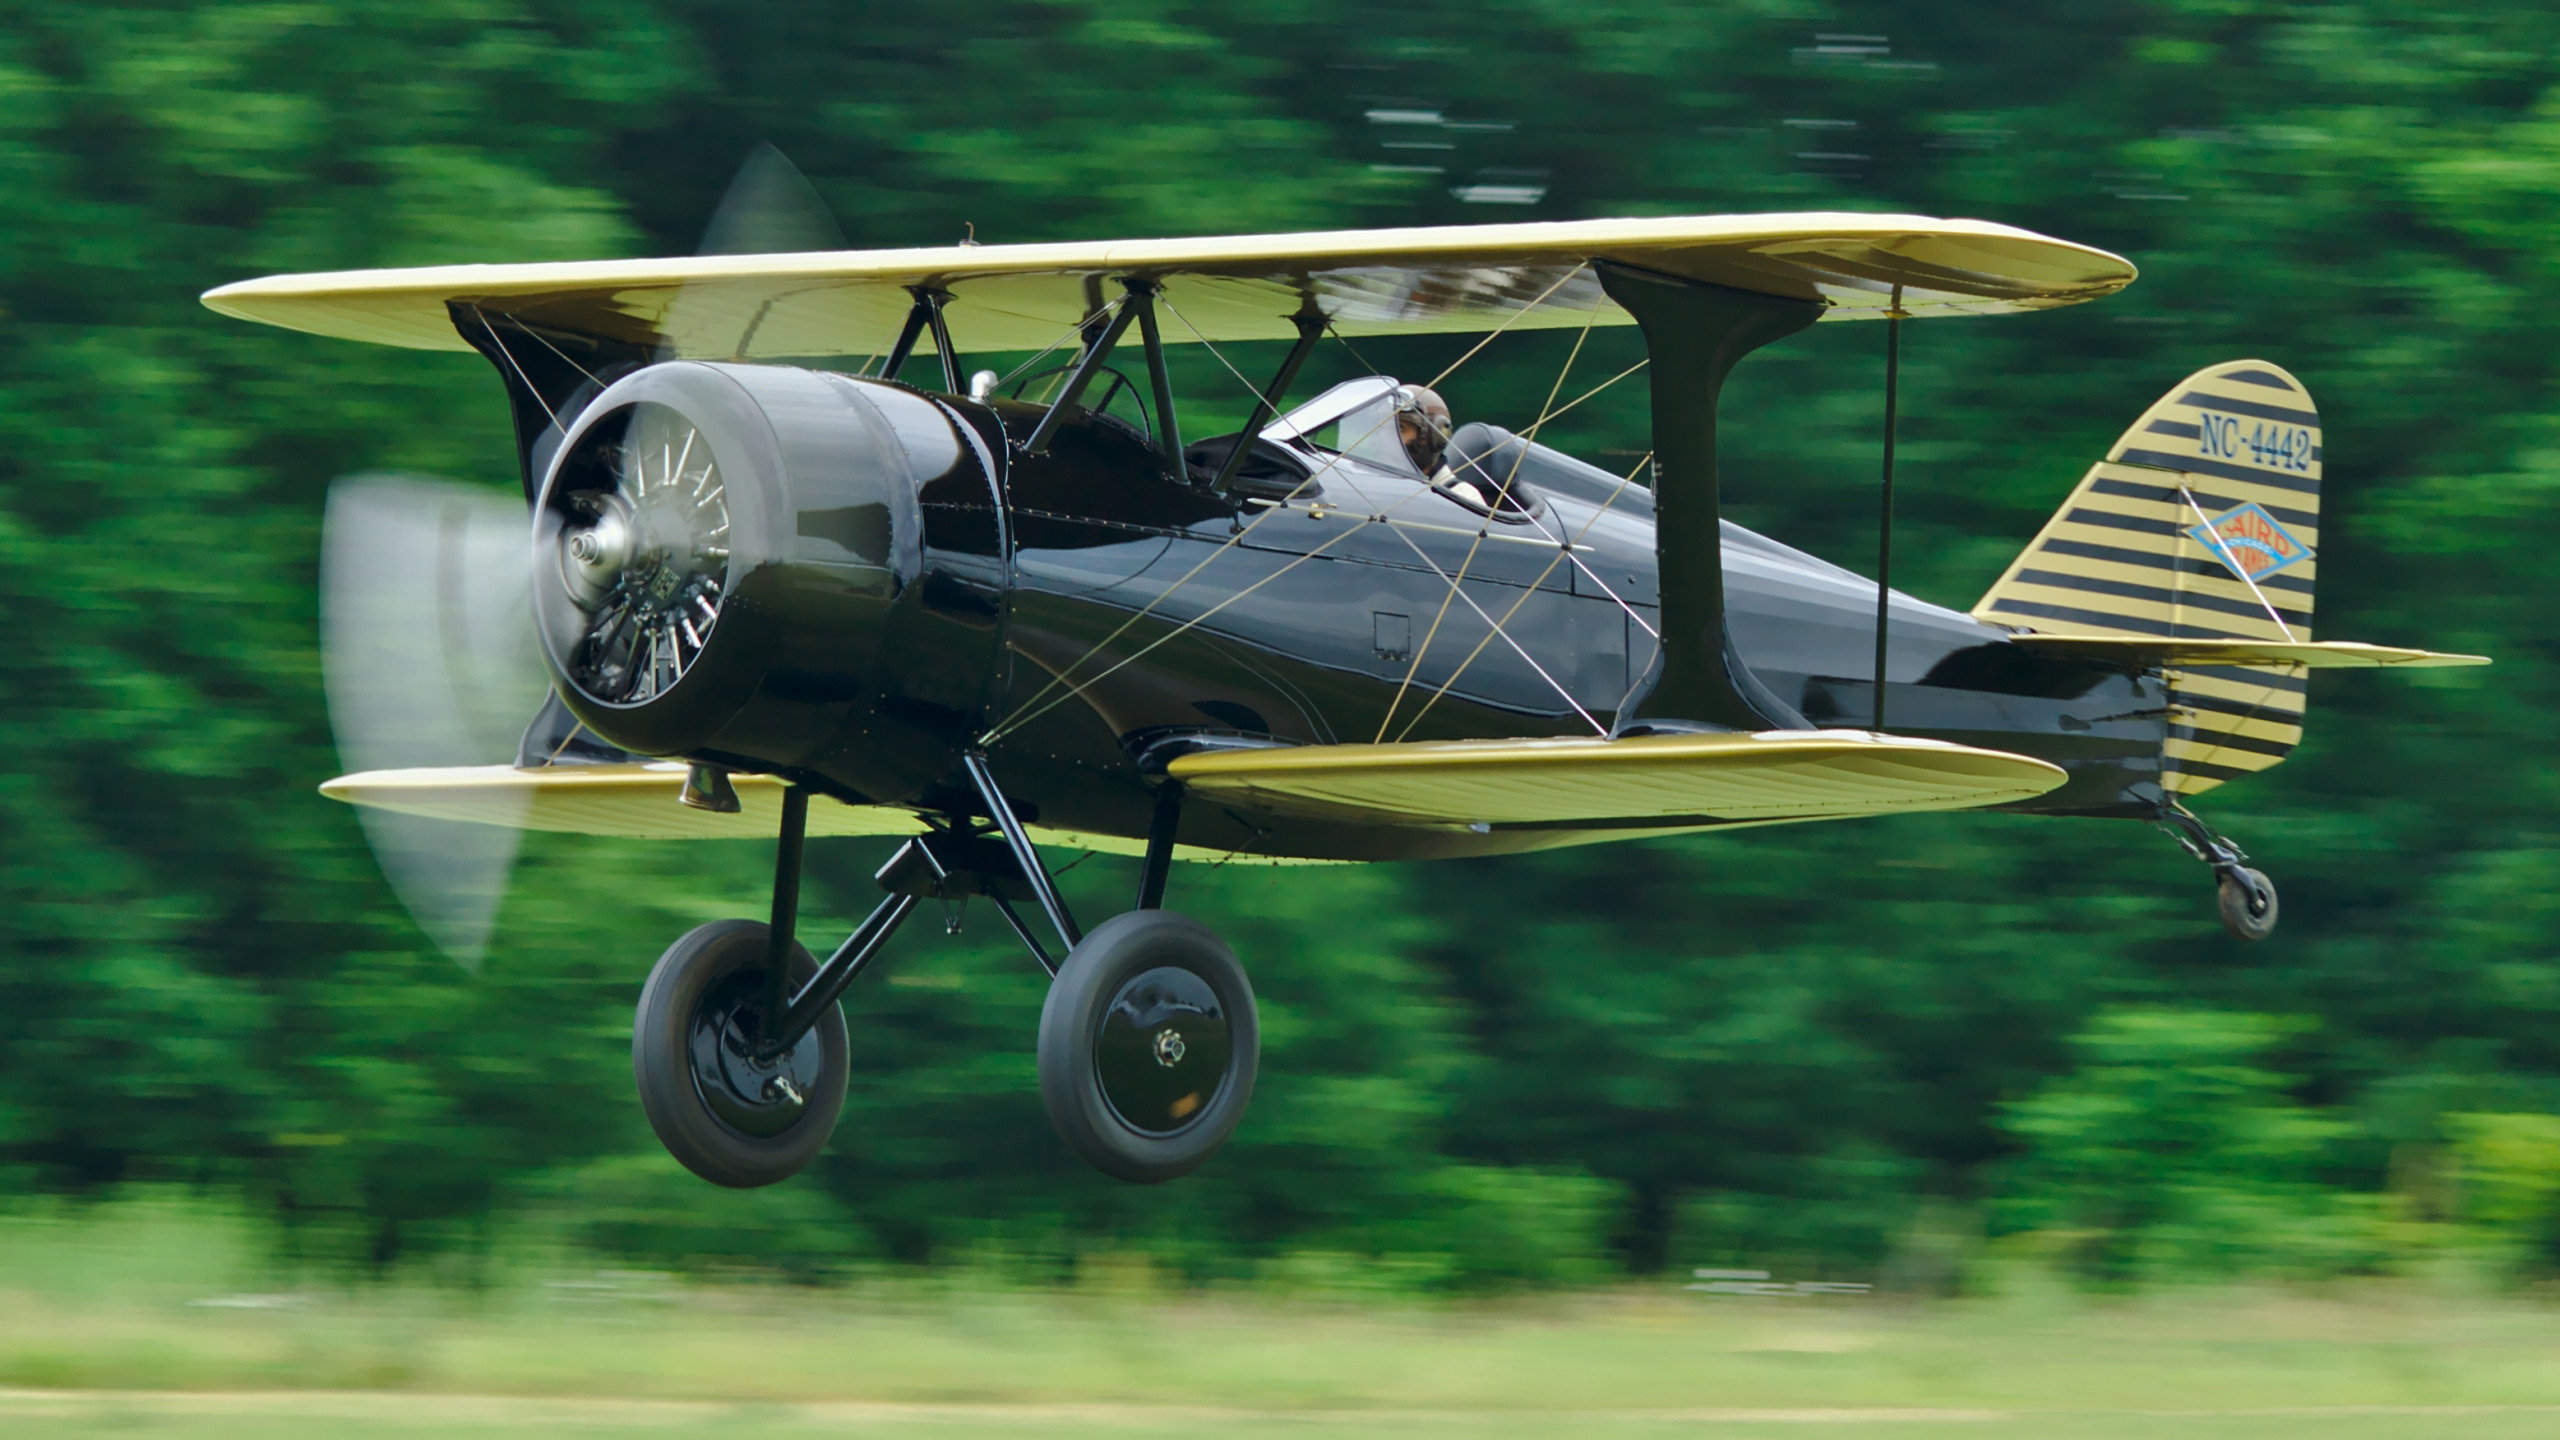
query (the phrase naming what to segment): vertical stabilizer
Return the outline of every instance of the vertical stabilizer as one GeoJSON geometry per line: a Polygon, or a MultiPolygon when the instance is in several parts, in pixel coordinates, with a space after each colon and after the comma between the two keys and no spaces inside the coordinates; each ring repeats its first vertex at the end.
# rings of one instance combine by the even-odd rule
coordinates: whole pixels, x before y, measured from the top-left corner
{"type": "MultiPolygon", "coordinates": [[[[2321,428],[2315,405],[2299,380],[2267,361],[2241,360],[2208,367],[2172,388],[2125,432],[1971,613],[1980,620],[2033,631],[2102,635],[2311,640],[2321,477],[2321,428]]],[[[2169,671],[2171,711],[2162,785],[2173,796],[2191,795],[2280,762],[2300,739],[2308,672],[2299,665],[2204,666],[2169,671]]]]}

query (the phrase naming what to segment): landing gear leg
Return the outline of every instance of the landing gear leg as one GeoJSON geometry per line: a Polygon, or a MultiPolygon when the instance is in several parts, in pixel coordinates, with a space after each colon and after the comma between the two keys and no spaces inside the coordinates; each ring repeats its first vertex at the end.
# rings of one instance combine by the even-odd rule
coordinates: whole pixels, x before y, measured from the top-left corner
{"type": "Polygon", "coordinates": [[[2275,930],[2280,913],[2276,889],[2264,873],[2248,866],[2245,852],[2174,801],[2160,812],[2157,822],[2194,857],[2211,866],[2216,877],[2217,907],[2224,929],[2237,938],[2252,942],[2265,939],[2275,930]]]}
{"type": "MultiPolygon", "coordinates": [[[[1258,1016],[1251,986],[1229,946],[1200,921],[1161,908],[1182,806],[1178,789],[1168,780],[1158,793],[1136,908],[1080,934],[981,755],[966,764],[983,804],[1067,948],[1045,1003],[1039,1032],[1038,1069],[1043,1102],[1060,1136],[1078,1156],[1105,1174],[1134,1183],[1158,1183],[1190,1173],[1208,1160],[1235,1130],[1249,1102],[1259,1062],[1258,1016]]],[[[1033,936],[1016,921],[1026,945],[1047,964],[1033,936]]]]}
{"type": "Polygon", "coordinates": [[[634,1023],[633,1065],[643,1109],[659,1139],[681,1164],[716,1184],[747,1189],[776,1183],[803,1168],[828,1141],[843,1102],[849,1067],[847,1029],[836,1002],[919,902],[912,894],[891,894],[820,967],[794,939],[807,794],[796,787],[785,793],[770,924],[726,920],[700,926],[670,946],[644,984],[634,1023]]]}
{"type": "Polygon", "coordinates": [[[1160,782],[1145,852],[1141,882],[1135,908],[1141,910],[1160,910],[1170,870],[1182,806],[1180,783],[1169,778],[1160,782]]]}

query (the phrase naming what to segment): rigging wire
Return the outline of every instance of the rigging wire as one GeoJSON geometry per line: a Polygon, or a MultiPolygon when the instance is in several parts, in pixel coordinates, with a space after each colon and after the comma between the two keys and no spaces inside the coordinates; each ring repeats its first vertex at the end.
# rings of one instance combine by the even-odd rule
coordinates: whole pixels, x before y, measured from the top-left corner
{"type": "MultiPolygon", "coordinates": [[[[1508,623],[1555,571],[1558,565],[1573,558],[1574,548],[1597,520],[1615,501],[1631,480],[1631,476],[1621,482],[1606,501],[1586,520],[1581,530],[1570,538],[1560,539],[1557,553],[1531,584],[1517,595],[1501,620],[1492,623],[1492,633],[1479,642],[1441,684],[1434,689],[1396,737],[1399,743],[1409,736],[1439,699],[1451,692],[1458,681],[1484,651],[1494,634],[1499,634],[1516,650],[1520,648],[1504,628],[1508,623]]],[[[1537,433],[1559,413],[1553,408],[1556,395],[1560,393],[1565,382],[1598,314],[1596,307],[1590,314],[1583,329],[1547,397],[1543,413],[1532,424],[1522,438],[1524,443],[1514,459],[1510,474],[1504,482],[1506,491],[1516,482],[1518,471],[1528,456],[1528,443],[1533,443],[1537,433]]],[[[1607,727],[1601,726],[1580,704],[1573,707],[1604,736],[1608,733],[1607,727]]],[[[1551,539],[1559,539],[1532,515],[1530,518],[1542,534],[1551,539]]],[[[1631,373],[1631,369],[1607,383],[1613,383],[1631,373]]],[[[1619,600],[1620,605],[1632,614],[1632,609],[1619,600]]],[[[1379,733],[1382,738],[1386,727],[1383,723],[1379,733]]],[[[1391,705],[1389,715],[1391,721],[1395,707],[1391,705]]],[[[1400,687],[1397,698],[1400,703],[1402,692],[1400,687]]]]}
{"type": "Polygon", "coordinates": [[[530,379],[480,307],[474,305],[472,310],[508,364],[556,428],[562,428],[560,418],[530,379]]]}
{"type": "MultiPolygon", "coordinates": [[[[1624,612],[1626,616],[1651,638],[1659,640],[1659,631],[1649,621],[1585,562],[1568,551],[1568,557],[1576,569],[1624,612]]],[[[1542,427],[1628,378],[1649,364],[1649,357],[1637,362],[1590,389],[1532,425],[1525,438],[1533,440],[1542,427]]],[[[1642,461],[1619,484],[1601,508],[1609,509],[1653,456],[1649,450],[1642,461]]],[[[1353,357],[1373,376],[1388,378],[1344,339],[1337,334],[1336,338],[1353,357]]],[[[1557,541],[1558,537],[1535,515],[1523,515],[1545,540],[1557,541]]],[[[1591,528],[1587,522],[1582,531],[1577,533],[1574,544],[1591,528]]],[[[1406,528],[1442,528],[1416,525],[1407,522],[1406,528]]]]}
{"type": "MultiPolygon", "coordinates": [[[[2206,535],[2213,537],[2210,548],[2243,580],[2288,643],[2297,638],[2257,584],[2239,564],[2182,477],[2178,489],[2206,535]]],[[[2230,742],[2241,734],[2243,728],[2265,713],[2283,687],[2269,683],[2250,704],[2250,708],[2230,728],[2222,732],[2226,737],[2198,758],[2198,763],[2207,763],[2235,746],[2230,742]]],[[[2179,578],[2172,592],[2172,631],[2177,628],[2177,614],[2183,603],[2183,570],[2173,571],[2179,578]]],[[[2294,664],[2272,667],[2289,679],[2307,676],[2307,666],[2294,664]]],[[[2196,714],[2196,707],[2178,707],[2172,702],[2172,710],[2184,709],[2191,717],[2196,714]]],[[[2174,683],[2169,687],[2174,697],[2174,683]]]]}
{"type": "Polygon", "coordinates": [[[1107,320],[1127,298],[1125,293],[1121,297],[1105,303],[1101,308],[1075,322],[1056,339],[1000,377],[996,384],[999,388],[1026,374],[1035,365],[1074,339],[1081,337],[1088,327],[1101,320],[1107,320]]]}
{"type": "MultiPolygon", "coordinates": [[[[1288,503],[1334,470],[1338,460],[1327,462],[1263,512],[1234,531],[1212,551],[1074,661],[1052,675],[1051,680],[1004,719],[989,727],[978,740],[981,745],[989,745],[1018,730],[1158,647],[1197,626],[1215,614],[1310,559],[1316,558],[1357,531],[1351,528],[1291,560],[1267,576],[1197,615],[1180,623],[1139,650],[1086,679],[1069,683],[1070,675],[1153,612],[1221,556],[1242,545],[1245,539],[1272,515],[1286,508],[1288,503]],[[1068,685],[1066,693],[1048,698],[1060,685],[1068,685]]],[[[1165,310],[1173,315],[1259,402],[1266,396],[1250,382],[1166,296],[1158,299],[1165,310]]],[[[1379,520],[1434,488],[1425,483],[1372,518],[1379,520]]],[[[1392,414],[1371,427],[1370,436],[1392,420],[1392,414]]],[[[1565,283],[1561,280],[1537,298],[1541,301],[1565,283]]],[[[1483,341],[1461,358],[1459,365],[1483,348],[1483,341]]],[[[1435,379],[1444,379],[1459,367],[1452,364],[1435,379]]],[[[1559,685],[1555,686],[1571,705],[1575,703],[1570,694],[1559,685]]],[[[1523,652],[1523,659],[1536,668],[1536,662],[1523,652]]],[[[1557,684],[1550,675],[1546,677],[1551,685],[1557,684]]],[[[1505,325],[1518,318],[1516,313],[1505,325]]],[[[1250,436],[1239,443],[1250,443],[1250,436]]]]}
{"type": "MultiPolygon", "coordinates": [[[[1439,609],[1427,630],[1420,645],[1416,647],[1405,675],[1400,681],[1397,689],[1391,697],[1389,706],[1383,715],[1373,743],[1380,743],[1384,741],[1387,730],[1392,723],[1405,695],[1409,691],[1416,676],[1446,618],[1451,597],[1464,594],[1461,588],[1474,559],[1483,542],[1484,536],[1494,523],[1490,500],[1486,512],[1476,537],[1461,560],[1454,578],[1444,576],[1449,586],[1449,593],[1443,597],[1439,609]]],[[[1585,322],[1567,359],[1564,366],[1551,386],[1550,393],[1542,404],[1542,412],[1539,418],[1529,429],[1532,437],[1548,418],[1546,412],[1551,410],[1564,382],[1569,376],[1574,362],[1577,358],[1597,317],[1598,311],[1596,306],[1586,314],[1585,322]]],[[[1505,477],[1502,494],[1508,496],[1510,484],[1516,479],[1518,466],[1528,453],[1525,442],[1514,459],[1511,474],[1505,477]]],[[[1574,708],[1605,735],[1605,727],[1601,727],[1568,695],[1568,702],[1574,704],[1574,708]]],[[[1545,673],[1532,659],[1529,663],[1543,675],[1545,673]]],[[[1516,642],[1512,642],[1515,650],[1519,649],[1516,642]]],[[[1475,349],[1479,350],[1483,347],[1481,342],[1475,349]]],[[[1472,350],[1469,353],[1470,357],[1476,351],[1472,350]]],[[[1499,625],[1494,627],[1499,633],[1499,625]]],[[[1480,606],[1477,613],[1482,614],[1480,606]]],[[[1412,727],[1408,726],[1407,734],[1412,727]]],[[[1436,563],[1433,567],[1437,572],[1436,563]]],[[[1517,609],[1516,602],[1513,608],[1517,609]]],[[[1510,640],[1506,634],[1505,639],[1510,640]]],[[[1490,617],[1486,617],[1490,623],[1490,617]]],[[[1550,677],[1550,683],[1554,683],[1550,677]]]]}
{"type": "MultiPolygon", "coordinates": [[[[1040,703],[1080,667],[1145,618],[1222,555],[1242,544],[1243,539],[1324,473],[1322,469],[1282,497],[1281,504],[1268,509],[1236,529],[1189,570],[1066,667],[1054,673],[1047,685],[1016,707],[1014,712],[990,727],[979,737],[979,745],[990,745],[1046,713],[1056,705],[1081,694],[1086,688],[1159,645],[1206,619],[1211,614],[1292,569],[1299,562],[1320,552],[1351,532],[1299,558],[1212,609],[1183,624],[1135,654],[1069,689],[1067,693],[1045,704],[1040,703]]],[[[1157,296],[1158,303],[1184,325],[1260,402],[1264,394],[1245,379],[1167,297],[1157,296]]],[[[1251,437],[1240,437],[1239,444],[1251,444],[1251,437]]]]}
{"type": "MultiPolygon", "coordinates": [[[[1640,472],[1652,459],[1651,451],[1647,453],[1627,476],[1622,478],[1618,487],[1612,491],[1610,497],[1595,509],[1579,531],[1560,549],[1556,558],[1550,561],[1547,567],[1528,588],[1524,589],[1503,617],[1503,623],[1507,623],[1522,605],[1528,600],[1553,572],[1557,565],[1572,557],[1572,546],[1579,543],[1581,539],[1615,503],[1617,499],[1633,482],[1633,475],[1640,472]]],[[[1461,663],[1448,679],[1444,682],[1426,699],[1396,738],[1399,744],[1407,737],[1442,696],[1447,694],[1494,637],[1490,632],[1461,663]]],[[[1632,607],[1622,600],[1618,604],[1628,615],[1636,617],[1638,625],[1644,624],[1632,607]]],[[[1647,633],[1659,638],[1648,625],[1647,633]]]]}
{"type": "Polygon", "coordinates": [[[1429,388],[1435,388],[1505,332],[1521,318],[1534,311],[1548,299],[1582,273],[1583,267],[1577,266],[1568,269],[1553,283],[1527,304],[1516,311],[1425,385],[1429,388]]]}
{"type": "MultiPolygon", "coordinates": [[[[1237,547],[1271,515],[1284,509],[1311,485],[1333,470],[1334,462],[1328,462],[1253,519],[1237,529],[1207,555],[1075,660],[1053,674],[1048,683],[1015,708],[1014,712],[990,726],[979,737],[978,744],[990,745],[1021,729],[1060,704],[1079,696],[1092,686],[1162,645],[1202,623],[1215,614],[1292,570],[1309,559],[1317,558],[1341,540],[1357,531],[1350,529],[1295,557],[1270,574],[1190,619],[1184,621],[1138,650],[1084,680],[1069,681],[1076,671],[1153,612],[1222,555],[1237,547]],[[1048,698],[1063,685],[1066,693],[1048,698]]],[[[1563,685],[1557,681],[1471,597],[1465,596],[1454,581],[1425,555],[1424,559],[1449,588],[1451,594],[1466,599],[1469,606],[1535,671],[1574,709],[1604,735],[1607,730],[1598,724],[1563,685]]],[[[1455,373],[1519,320],[1545,302],[1580,272],[1576,270],[1566,273],[1483,338],[1433,378],[1430,383],[1435,386],[1455,373]]],[[[1158,296],[1159,303],[1192,333],[1193,338],[1212,354],[1258,402],[1266,399],[1264,392],[1246,377],[1203,332],[1166,297],[1158,296]]],[[[1386,521],[1388,514],[1435,488],[1426,484],[1385,508],[1375,519],[1386,521]]],[[[1571,402],[1577,405],[1640,368],[1638,364],[1571,402]]],[[[1391,415],[1372,428],[1371,435],[1392,419],[1391,415]]],[[[1400,535],[1406,544],[1420,553],[1409,537],[1400,535]]],[[[1253,437],[1244,436],[1239,443],[1250,444],[1253,437]]],[[[1476,539],[1480,544],[1484,534],[1480,529],[1476,539]]],[[[1389,521],[1389,529],[1400,528],[1389,521]]],[[[1586,334],[1592,321],[1586,320],[1586,334]]],[[[1561,390],[1561,376],[1555,390],[1561,390]]],[[[1553,416],[1541,418],[1541,425],[1553,416]]],[[[1444,597],[1443,614],[1448,606],[1444,597]]],[[[1596,320],[1596,308],[1591,315],[1596,320]]]]}
{"type": "MultiPolygon", "coordinates": [[[[1585,562],[1568,551],[1568,558],[1578,572],[1592,583],[1650,638],[1659,641],[1659,630],[1585,562]]],[[[1639,361],[1595,386],[1532,426],[1527,438],[1534,439],[1539,428],[1628,378],[1649,364],[1649,357],[1639,361]]],[[[1644,459],[1619,485],[1602,508],[1613,506],[1617,498],[1651,460],[1652,452],[1648,451],[1644,459]]],[[[1388,378],[1344,339],[1337,332],[1335,337],[1362,367],[1375,377],[1388,378]]],[[[1523,516],[1545,540],[1554,541],[1558,538],[1534,515],[1523,516]]],[[[1406,528],[1425,528],[1438,530],[1443,527],[1420,526],[1406,521],[1406,528]]],[[[1587,534],[1589,527],[1587,523],[1574,542],[1578,543],[1581,534],[1587,534]]]]}
{"type": "MultiPolygon", "coordinates": [[[[1063,682],[1078,668],[1148,615],[1215,559],[1240,545],[1243,538],[1270,515],[1285,509],[1286,497],[1234,533],[1105,638],[1054,675],[1050,683],[998,725],[991,727],[980,743],[988,745],[1022,728],[1058,705],[1082,695],[1087,689],[1167,642],[1196,627],[1221,610],[1331,548],[1358,531],[1350,527],[1308,551],[1295,556],[1278,569],[1191,619],[1181,622],[1154,641],[1089,678],[1071,685],[1067,692],[1031,711],[1030,707],[1063,682]]],[[[1291,497],[1335,469],[1335,462],[1328,462],[1291,491],[1291,497]]],[[[1386,508],[1391,511],[1432,488],[1424,486],[1386,508]]]]}
{"type": "Polygon", "coordinates": [[[518,326],[520,332],[531,336],[554,354],[577,370],[591,383],[602,387],[604,382],[536,330],[524,325],[520,320],[518,326]]]}

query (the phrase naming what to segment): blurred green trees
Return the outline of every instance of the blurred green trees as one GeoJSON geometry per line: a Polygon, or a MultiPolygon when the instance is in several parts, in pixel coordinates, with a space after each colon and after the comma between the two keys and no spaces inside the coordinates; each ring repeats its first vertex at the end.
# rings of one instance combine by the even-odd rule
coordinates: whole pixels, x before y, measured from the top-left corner
{"type": "Polygon", "coordinates": [[[2381,1260],[2367,1204],[2320,1183],[2322,1164],[2351,1127],[2286,1095],[2286,1076],[2263,1066],[2291,1028],[2268,1016],[2128,1007],[2103,1010],[2073,1042],[2079,1067],[2006,1108],[2005,1127],[2025,1148],[2005,1188],[2008,1224],[2051,1234],[2077,1268],[2111,1279],[2221,1278],[2267,1268],[2325,1273],[2381,1260]]]}
{"type": "MultiPolygon", "coordinates": [[[[2384,1210],[2508,1235],[2522,1265],[2549,1260],[2560,1062],[2550,638],[2559,479],[2560,17],[2472,0],[2415,10],[2234,0],[2004,6],[1556,4],[1266,7],[1002,0],[972,8],[321,2],[19,8],[0,19],[0,585],[9,622],[0,780],[0,1157],[10,1188],[84,1191],[139,1177],[240,1188],[314,1251],[389,1261],[532,1208],[576,1217],[591,1242],[654,1255],[836,1263],[1141,1249],[1196,1274],[1247,1273],[1323,1252],[1404,1275],[1498,1284],[1741,1259],[1868,1274],[1952,1226],[2067,1230],[2093,1273],[2391,1263],[2388,1225],[2305,1256],[2302,1231],[2384,1210]],[[1194,1181],[1139,1193],[1083,1175],[1048,1138],[1029,1076],[1037,978],[989,937],[911,938],[849,1001],[861,1067],[833,1154],[787,1194],[741,1197],[674,1182],[629,1103],[627,1007],[651,955],[685,926],[762,903],[759,847],[656,847],[537,838],[480,977],[433,957],[376,879],[351,817],[310,790],[334,769],[316,678],[312,584],[320,499],[330,476],[380,466],[512,483],[500,391],[476,359],[350,347],[221,321],[193,303],[206,286],[274,270],[688,251],[739,158],[769,139],[807,169],[858,245],[1005,240],[1752,209],[1893,209],[2002,219],[2127,252],[2146,279],[2104,305],[2015,321],[1924,325],[1906,344],[1902,568],[1917,594],[1969,603],[2125,422],[2175,379],[2212,360],[2263,354],[2306,378],[2328,417],[2324,635],[2492,652],[2495,670],[2319,679],[2304,749],[2205,805],[2285,886],[2286,930],[2251,950],[2218,935],[2203,874],[2140,827],[1949,816],[1639,844],[1534,859],[1362,872],[1182,872],[1175,899],[1232,934],[1269,1006],[1266,1078],[1236,1146],[1194,1181]],[[1479,183],[1535,202],[1467,204],[1479,183]]],[[[1881,336],[1842,325],[1755,357],[1727,399],[1735,518],[1864,568],[1881,336]]],[[[1533,411],[1563,347],[1523,338],[1448,387],[1466,416],[1533,411]]],[[[1643,449],[1641,396],[1622,386],[1548,434],[1602,464],[1643,449]]],[[[817,846],[812,905],[840,919],[865,906],[869,848],[817,846]]],[[[1457,349],[1421,339],[1361,347],[1382,369],[1436,371],[1457,349]]],[[[1097,859],[1069,877],[1081,904],[1116,907],[1127,868],[1097,859]]],[[[1229,403],[1207,358],[1187,356],[1207,416],[1229,403]]]]}

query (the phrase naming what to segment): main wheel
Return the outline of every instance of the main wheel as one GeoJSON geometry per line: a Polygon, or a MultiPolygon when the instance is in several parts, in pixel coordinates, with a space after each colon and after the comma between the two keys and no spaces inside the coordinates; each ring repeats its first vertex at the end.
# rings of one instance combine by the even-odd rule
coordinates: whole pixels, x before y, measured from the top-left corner
{"type": "MultiPolygon", "coordinates": [[[[819,1152],[831,1134],[844,1098],[848,1069],[848,1036],[841,1012],[831,1005],[791,1050],[765,1061],[753,1048],[765,1003],[768,926],[736,920],[708,923],[687,933],[665,952],[644,984],[635,1018],[632,1061],[642,1106],[655,1133],[671,1154],[696,1175],[721,1185],[744,1189],[772,1184],[797,1173],[819,1152]]],[[[791,963],[796,987],[817,970],[807,951],[794,944],[791,963]]]]}
{"type": "Polygon", "coordinates": [[[1109,1176],[1136,1183],[1158,1183],[1187,1174],[1204,1163],[1235,1129],[1250,1099],[1258,1061],[1258,1026],[1252,989],[1232,952],[1207,926],[1186,916],[1158,909],[1124,913],[1098,927],[1070,952],[1049,991],[1040,1026],[1038,1064],[1042,1098],[1058,1133],[1080,1157],[1109,1176]]]}
{"type": "Polygon", "coordinates": [[[2217,902],[2222,925],[2232,936],[2247,941],[2259,941],[2268,937],[2278,925],[2279,909],[2275,887],[2262,872],[2244,866],[2219,874],[2217,881],[2217,902]]]}

